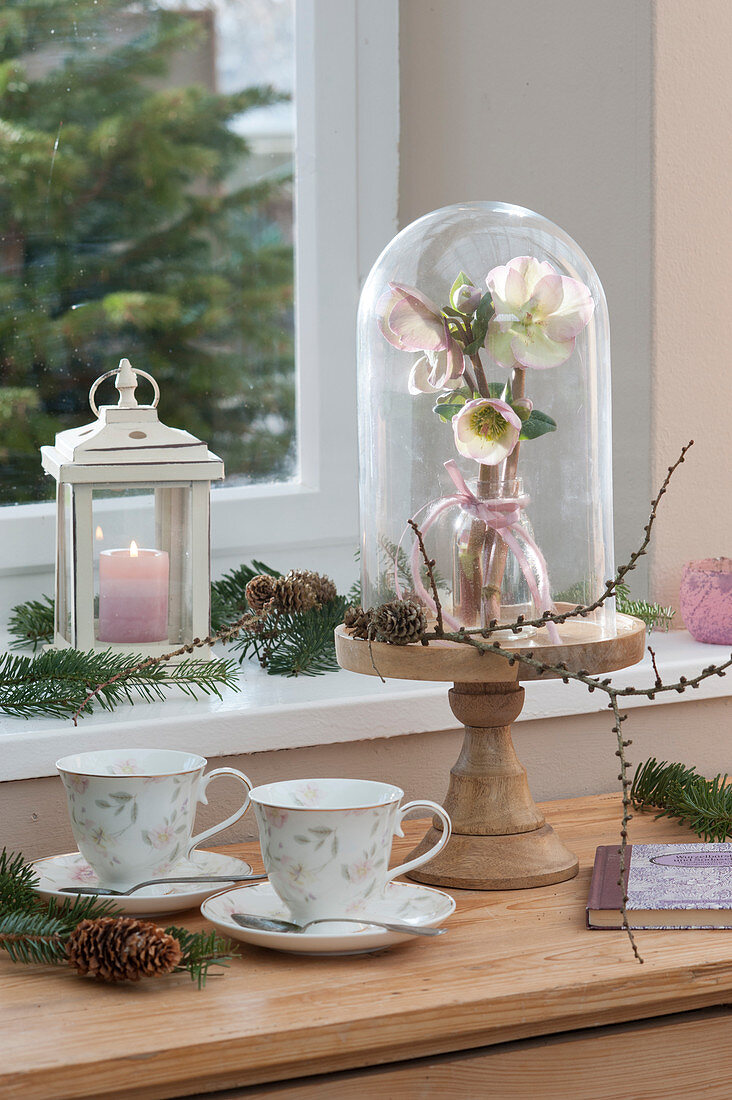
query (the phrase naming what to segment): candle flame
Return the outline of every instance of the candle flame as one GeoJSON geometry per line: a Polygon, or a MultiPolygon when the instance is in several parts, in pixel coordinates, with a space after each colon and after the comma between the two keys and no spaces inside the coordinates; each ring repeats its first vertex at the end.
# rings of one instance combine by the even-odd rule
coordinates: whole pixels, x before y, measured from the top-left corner
{"type": "Polygon", "coordinates": [[[103,532],[102,527],[98,525],[95,532],[95,540],[99,541],[103,540],[103,532]]]}
{"type": "Polygon", "coordinates": [[[135,540],[133,539],[130,544],[130,556],[136,558],[139,556],[138,546],[135,540]]]}

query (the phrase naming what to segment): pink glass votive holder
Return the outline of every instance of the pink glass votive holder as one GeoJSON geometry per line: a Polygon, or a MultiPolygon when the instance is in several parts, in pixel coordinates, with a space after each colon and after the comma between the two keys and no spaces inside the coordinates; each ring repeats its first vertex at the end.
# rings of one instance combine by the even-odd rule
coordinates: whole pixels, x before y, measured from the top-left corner
{"type": "Polygon", "coordinates": [[[683,568],[680,592],[680,610],[685,625],[693,637],[700,642],[728,645],[732,644],[732,558],[719,557],[689,562],[683,568]]]}

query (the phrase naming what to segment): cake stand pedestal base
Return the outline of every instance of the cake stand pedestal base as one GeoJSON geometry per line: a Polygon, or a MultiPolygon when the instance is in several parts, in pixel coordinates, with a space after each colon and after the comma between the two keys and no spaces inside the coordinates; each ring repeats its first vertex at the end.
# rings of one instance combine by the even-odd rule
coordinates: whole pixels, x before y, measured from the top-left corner
{"type": "MultiPolygon", "coordinates": [[[[461,753],[451,772],[449,790],[443,803],[453,822],[453,831],[447,846],[427,864],[411,873],[408,877],[427,884],[466,889],[516,889],[547,885],[573,878],[578,872],[578,861],[546,823],[530,794],[524,767],[517,758],[511,738],[511,724],[518,716],[524,703],[524,689],[516,683],[457,683],[449,692],[450,705],[457,719],[466,727],[461,753]]],[[[413,858],[435,844],[439,836],[438,821],[408,858],[413,858]]]]}
{"type": "MultiPolygon", "coordinates": [[[[443,850],[409,877],[424,883],[463,889],[515,889],[549,885],[575,877],[579,863],[547,824],[529,792],[525,769],[517,757],[511,739],[511,724],[521,712],[525,694],[518,681],[538,679],[540,672],[522,663],[506,661],[509,654],[530,654],[549,665],[573,671],[588,669],[597,674],[625,668],[641,660],[645,650],[645,623],[618,613],[613,634],[591,621],[570,618],[561,627],[559,644],[554,644],[543,627],[534,635],[503,643],[504,653],[482,652],[471,646],[442,639],[431,641],[429,645],[393,645],[356,638],[341,624],[335,631],[336,652],[341,666],[357,673],[388,678],[454,683],[448,695],[452,711],[465,730],[463,749],[451,772],[449,787],[444,803],[453,823],[452,836],[443,850]]],[[[437,821],[411,857],[420,854],[437,841],[440,826],[437,821]]],[[[545,677],[562,676],[559,668],[545,677]]],[[[569,605],[559,605],[558,610],[571,610],[569,605]]]]}

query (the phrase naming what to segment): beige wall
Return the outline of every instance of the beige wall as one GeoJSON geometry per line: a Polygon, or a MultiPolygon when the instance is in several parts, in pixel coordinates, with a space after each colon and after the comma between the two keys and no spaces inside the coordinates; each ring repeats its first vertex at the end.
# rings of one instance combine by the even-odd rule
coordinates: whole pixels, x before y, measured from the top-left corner
{"type": "Polygon", "coordinates": [[[729,197],[732,164],[732,80],[730,76],[730,43],[732,39],[732,4],[727,0],[657,0],[655,7],[654,278],[653,437],[653,481],[658,484],[682,443],[693,437],[696,443],[661,510],[652,553],[653,597],[676,604],[682,564],[695,558],[732,554],[732,513],[729,488],[732,465],[731,401],[729,256],[732,245],[732,203],[729,197]]]}
{"type": "MultiPolygon", "coordinates": [[[[230,765],[243,769],[255,783],[295,777],[338,776],[387,780],[404,787],[408,799],[423,797],[441,801],[446,791],[450,768],[457,758],[462,736],[456,730],[336,745],[263,753],[211,761],[209,766],[230,765]]],[[[611,716],[601,713],[550,720],[519,722],[514,729],[515,748],[528,771],[532,792],[538,800],[603,792],[617,788],[617,765],[611,716]]],[[[634,709],[623,731],[634,740],[630,759],[636,763],[654,754],[672,759],[689,759],[690,735],[693,731],[693,760],[707,775],[730,769],[727,732],[732,718],[732,701],[708,700],[634,709]]],[[[74,849],[67,815],[64,790],[56,777],[0,784],[0,845],[22,850],[28,859],[74,849]]],[[[240,803],[240,785],[222,778],[209,789],[210,806],[201,808],[197,827],[204,828],[230,814],[240,803]]],[[[253,816],[249,814],[220,838],[223,844],[255,836],[253,816]]]]}

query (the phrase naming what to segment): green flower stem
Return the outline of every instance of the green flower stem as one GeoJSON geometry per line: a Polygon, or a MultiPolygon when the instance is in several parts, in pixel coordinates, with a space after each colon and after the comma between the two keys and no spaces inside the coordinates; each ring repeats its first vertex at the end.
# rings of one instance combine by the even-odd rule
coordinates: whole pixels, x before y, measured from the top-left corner
{"type": "MultiPolygon", "coordinates": [[[[484,598],[487,602],[487,621],[500,620],[501,602],[501,589],[506,566],[508,550],[507,543],[494,532],[488,532],[493,537],[488,549],[488,565],[486,571],[484,598]]],[[[525,397],[525,370],[515,366],[512,373],[511,389],[513,400],[525,397]]],[[[519,460],[520,444],[518,441],[513,450],[506,460],[504,468],[503,480],[510,481],[516,478],[519,460]]]]}

